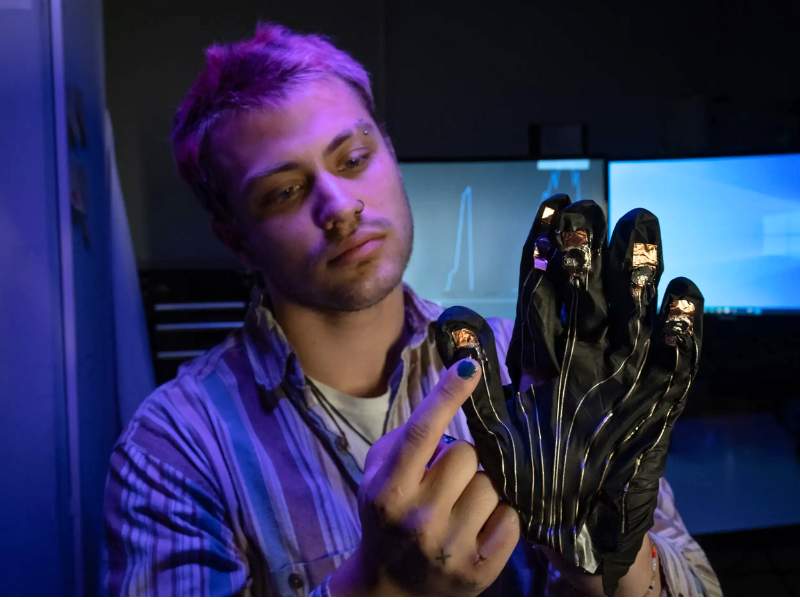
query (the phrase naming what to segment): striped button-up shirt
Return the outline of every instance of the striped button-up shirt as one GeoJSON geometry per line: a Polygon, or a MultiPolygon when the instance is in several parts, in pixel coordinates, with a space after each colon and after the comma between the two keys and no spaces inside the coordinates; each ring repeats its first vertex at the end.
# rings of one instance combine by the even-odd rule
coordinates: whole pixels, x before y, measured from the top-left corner
{"type": "MultiPolygon", "coordinates": [[[[362,535],[355,496],[363,471],[326,423],[292,350],[275,319],[256,290],[243,327],[206,354],[181,367],[176,378],[157,389],[142,404],[113,449],[105,496],[107,593],[129,595],[296,595],[325,594],[325,580],[355,549],[362,535]]],[[[443,310],[405,288],[405,321],[408,342],[390,379],[389,429],[401,425],[435,384],[443,367],[435,347],[431,324],[443,310]]],[[[659,551],[665,583],[673,595],[719,595],[719,584],[702,550],[687,532],[676,510],[670,489],[662,482],[654,529],[649,532],[659,551]]],[[[489,593],[515,595],[569,592],[539,551],[521,544],[489,593]]],[[[496,337],[501,368],[509,340],[510,322],[490,319],[496,337]]],[[[447,432],[457,438],[472,440],[463,413],[459,412],[447,432]]]]}

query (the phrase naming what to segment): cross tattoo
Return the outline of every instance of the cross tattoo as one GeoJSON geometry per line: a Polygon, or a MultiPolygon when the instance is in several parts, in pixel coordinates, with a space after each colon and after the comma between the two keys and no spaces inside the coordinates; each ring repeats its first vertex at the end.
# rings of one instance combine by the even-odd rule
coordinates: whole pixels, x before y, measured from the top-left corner
{"type": "Polygon", "coordinates": [[[442,547],[439,554],[434,558],[438,561],[441,562],[444,567],[445,564],[447,559],[451,557],[451,555],[447,554],[445,554],[444,550],[442,547]]]}

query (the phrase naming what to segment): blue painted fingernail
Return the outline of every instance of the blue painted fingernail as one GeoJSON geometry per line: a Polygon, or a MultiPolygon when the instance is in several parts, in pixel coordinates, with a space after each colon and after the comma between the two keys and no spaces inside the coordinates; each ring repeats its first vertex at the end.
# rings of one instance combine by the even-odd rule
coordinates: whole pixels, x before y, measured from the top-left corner
{"type": "Polygon", "coordinates": [[[467,380],[471,378],[475,373],[477,369],[475,363],[468,359],[463,359],[459,364],[457,368],[457,372],[459,376],[463,379],[467,380]]]}

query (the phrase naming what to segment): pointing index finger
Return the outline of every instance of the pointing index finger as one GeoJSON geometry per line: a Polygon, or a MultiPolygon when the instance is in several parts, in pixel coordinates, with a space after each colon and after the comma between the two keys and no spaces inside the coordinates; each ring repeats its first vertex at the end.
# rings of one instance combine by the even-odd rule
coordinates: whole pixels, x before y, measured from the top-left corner
{"type": "Polygon", "coordinates": [[[465,400],[471,395],[481,378],[480,368],[472,358],[464,358],[446,370],[435,387],[415,409],[403,427],[403,433],[399,438],[391,459],[392,478],[399,482],[418,484],[423,478],[426,466],[434,453],[445,430],[465,400]]]}

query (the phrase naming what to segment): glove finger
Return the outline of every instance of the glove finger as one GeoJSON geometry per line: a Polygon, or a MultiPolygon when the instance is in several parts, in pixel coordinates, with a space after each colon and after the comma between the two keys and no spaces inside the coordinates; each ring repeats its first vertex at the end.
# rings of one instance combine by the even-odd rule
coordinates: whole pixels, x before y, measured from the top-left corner
{"type": "Polygon", "coordinates": [[[554,343],[561,335],[560,305],[548,273],[552,271],[551,264],[555,250],[552,233],[556,214],[570,203],[569,197],[558,193],[541,203],[523,248],[520,263],[518,297],[514,327],[506,359],[506,364],[513,389],[518,390],[522,370],[543,377],[552,376],[557,370],[558,360],[554,343]]]}
{"type": "MultiPolygon", "coordinates": [[[[695,284],[687,278],[681,277],[669,281],[654,332],[653,347],[643,380],[636,395],[642,398],[640,415],[643,409],[648,410],[645,416],[638,416],[636,427],[646,425],[656,430],[649,434],[643,433],[643,438],[655,440],[644,452],[650,454],[661,448],[664,460],[672,426],[685,407],[687,396],[698,369],[702,338],[702,321],[704,306],[704,298],[695,284]]],[[[650,473],[642,470],[637,462],[636,476],[657,480],[664,468],[650,473]]]]}
{"type": "Polygon", "coordinates": [[[702,345],[704,300],[702,293],[690,279],[683,277],[679,277],[670,281],[665,292],[658,320],[661,332],[661,340],[666,346],[675,348],[691,362],[692,374],[696,371],[702,345]]]}
{"type": "MultiPolygon", "coordinates": [[[[595,342],[605,333],[607,314],[607,308],[603,287],[603,256],[606,250],[607,225],[604,213],[596,203],[590,200],[583,200],[570,205],[558,213],[556,224],[556,244],[561,259],[559,266],[559,290],[569,313],[569,306],[573,296],[576,301],[574,315],[577,337],[583,341],[595,342]]],[[[567,313],[566,320],[570,320],[571,316],[567,313]]]]}
{"type": "Polygon", "coordinates": [[[444,311],[437,321],[435,334],[437,349],[446,367],[468,356],[479,362],[482,370],[481,380],[471,397],[462,405],[482,465],[503,497],[516,508],[520,503],[520,489],[530,488],[530,466],[523,462],[523,443],[517,427],[507,410],[506,391],[502,386],[494,336],[490,326],[479,314],[466,307],[454,306],[444,311]]]}
{"type": "Polygon", "coordinates": [[[607,267],[605,277],[605,289],[611,308],[609,316],[609,341],[615,360],[612,360],[614,371],[623,367],[618,380],[630,383],[635,380],[641,362],[640,358],[654,326],[656,310],[656,291],[663,269],[663,255],[659,222],[655,215],[644,209],[638,208],[628,212],[616,224],[609,245],[607,267]]]}

